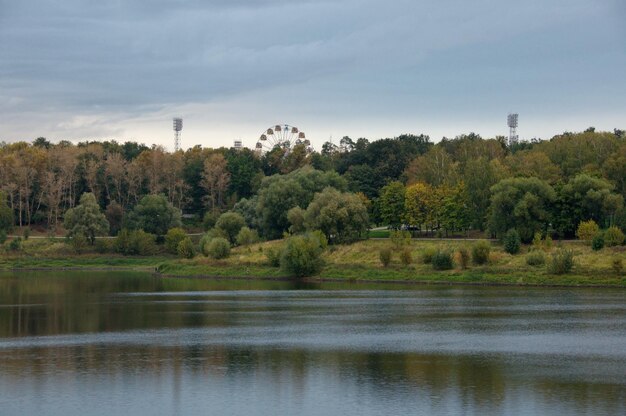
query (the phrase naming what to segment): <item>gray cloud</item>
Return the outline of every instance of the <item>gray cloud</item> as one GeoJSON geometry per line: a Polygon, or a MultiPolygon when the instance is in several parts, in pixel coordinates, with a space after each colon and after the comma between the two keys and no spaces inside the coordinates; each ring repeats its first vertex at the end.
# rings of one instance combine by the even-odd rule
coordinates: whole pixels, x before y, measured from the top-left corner
{"type": "MultiPolygon", "coordinates": [[[[115,1],[43,0],[20,2],[0,0],[0,139],[34,136],[36,127],[74,136],[123,134],[124,129],[104,127],[195,103],[199,105],[246,98],[239,105],[248,113],[255,111],[251,103],[264,106],[261,112],[303,115],[293,108],[296,103],[314,113],[327,114],[324,122],[361,117],[374,124],[377,116],[417,112],[443,115],[452,111],[470,115],[514,108],[533,109],[539,99],[545,101],[544,110],[563,111],[563,106],[583,111],[571,98],[620,106],[615,97],[626,92],[626,78],[620,70],[626,64],[622,3],[614,1],[573,0],[506,2],[492,0],[464,1],[355,0],[333,1],[240,0],[196,1],[168,0],[146,1],[115,1]],[[65,118],[72,114],[71,122],[54,121],[65,118]],[[275,95],[289,90],[288,97],[275,95]],[[606,86],[615,93],[607,96],[606,86]]],[[[245,118],[243,113],[232,118],[245,118]]]]}

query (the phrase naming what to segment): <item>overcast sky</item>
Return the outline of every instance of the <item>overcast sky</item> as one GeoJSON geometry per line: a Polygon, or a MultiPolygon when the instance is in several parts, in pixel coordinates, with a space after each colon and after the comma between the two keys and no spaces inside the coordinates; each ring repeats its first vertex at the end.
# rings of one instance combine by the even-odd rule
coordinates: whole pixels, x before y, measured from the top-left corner
{"type": "Polygon", "coordinates": [[[172,117],[183,116],[182,146],[229,146],[237,138],[252,148],[262,130],[276,123],[287,123],[303,129],[317,148],[331,136],[336,143],[344,135],[374,139],[407,133],[428,134],[434,141],[473,131],[487,137],[507,134],[506,113],[518,111],[520,138],[548,138],[565,130],[578,131],[593,125],[598,129],[626,128],[626,0],[436,0],[21,0],[0,0],[0,141],[31,140],[42,135],[52,140],[117,139],[173,146],[172,117]]]}

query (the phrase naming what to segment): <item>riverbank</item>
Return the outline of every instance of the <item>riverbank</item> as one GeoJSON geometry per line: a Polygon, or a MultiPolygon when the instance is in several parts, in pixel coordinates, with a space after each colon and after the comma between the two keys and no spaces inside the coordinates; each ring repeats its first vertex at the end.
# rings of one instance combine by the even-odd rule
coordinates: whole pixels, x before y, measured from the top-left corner
{"type": "MultiPolygon", "coordinates": [[[[406,265],[400,262],[397,247],[390,266],[383,267],[379,258],[380,249],[392,245],[389,240],[368,240],[349,245],[329,247],[323,257],[325,265],[320,274],[306,279],[312,281],[327,281],[425,283],[489,285],[586,286],[601,286],[626,287],[626,274],[617,272],[613,269],[613,261],[620,258],[626,263],[626,247],[606,248],[598,252],[579,242],[565,242],[560,245],[574,252],[574,267],[570,273],[559,275],[550,274],[545,265],[531,266],[526,263],[526,254],[530,248],[524,247],[519,255],[506,254],[498,244],[492,244],[489,264],[477,266],[470,263],[466,269],[460,268],[458,258],[454,269],[436,272],[431,265],[423,262],[424,253],[438,249],[456,252],[461,248],[470,249],[474,242],[461,240],[452,241],[414,240],[407,246],[411,254],[412,262],[406,265]]],[[[266,254],[268,250],[279,248],[281,240],[234,248],[229,258],[217,261],[200,255],[190,259],[179,259],[162,253],[156,256],[144,257],[129,257],[108,253],[90,253],[77,255],[59,246],[54,250],[40,242],[31,242],[25,245],[21,253],[8,253],[0,257],[0,270],[133,270],[155,272],[163,276],[172,277],[269,279],[286,279],[290,278],[279,268],[270,266],[266,254]]],[[[549,262],[551,254],[556,248],[544,249],[545,260],[549,262]]]]}

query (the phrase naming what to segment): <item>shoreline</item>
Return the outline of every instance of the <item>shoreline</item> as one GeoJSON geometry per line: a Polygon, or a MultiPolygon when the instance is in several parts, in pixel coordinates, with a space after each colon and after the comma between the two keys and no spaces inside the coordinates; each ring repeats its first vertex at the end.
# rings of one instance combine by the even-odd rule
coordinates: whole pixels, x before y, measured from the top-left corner
{"type": "MultiPolygon", "coordinates": [[[[74,271],[79,272],[132,272],[145,273],[159,278],[178,279],[188,279],[234,281],[271,281],[311,283],[333,283],[366,284],[382,284],[414,286],[461,286],[484,287],[500,287],[563,288],[601,288],[626,289],[626,283],[616,284],[564,283],[550,283],[499,281],[478,280],[474,281],[462,281],[454,279],[450,279],[450,275],[442,274],[435,279],[378,279],[367,278],[359,279],[324,276],[318,276],[303,278],[296,278],[284,276],[237,275],[191,274],[163,273],[158,271],[158,265],[152,266],[90,266],[48,266],[26,267],[11,267],[0,269],[0,272],[9,273],[74,271]]],[[[583,278],[583,276],[567,275],[570,279],[583,278]]]]}

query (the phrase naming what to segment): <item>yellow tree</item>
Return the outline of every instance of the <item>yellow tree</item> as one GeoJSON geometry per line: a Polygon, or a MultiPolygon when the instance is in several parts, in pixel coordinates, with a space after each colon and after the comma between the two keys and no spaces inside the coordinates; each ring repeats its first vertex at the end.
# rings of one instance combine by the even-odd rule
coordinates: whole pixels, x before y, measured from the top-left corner
{"type": "Polygon", "coordinates": [[[205,200],[208,202],[209,210],[216,210],[221,208],[224,203],[224,197],[230,182],[230,175],[227,169],[227,162],[222,153],[211,153],[204,162],[204,167],[202,175],[201,185],[206,192],[205,200]]]}
{"type": "Polygon", "coordinates": [[[426,183],[422,182],[417,182],[407,187],[405,195],[405,222],[410,225],[419,227],[421,230],[421,226],[426,224],[429,217],[430,203],[429,199],[433,191],[432,187],[426,183]]]}

